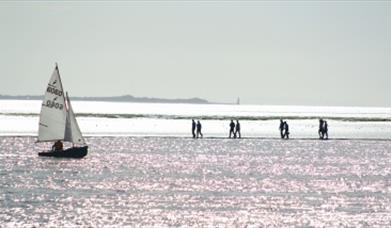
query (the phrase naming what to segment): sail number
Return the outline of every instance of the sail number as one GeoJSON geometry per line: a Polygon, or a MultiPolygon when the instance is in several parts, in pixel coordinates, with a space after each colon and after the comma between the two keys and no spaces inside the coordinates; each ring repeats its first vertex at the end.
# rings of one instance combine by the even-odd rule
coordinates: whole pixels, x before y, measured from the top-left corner
{"type": "Polygon", "coordinates": [[[47,92],[54,94],[58,96],[62,96],[63,94],[63,92],[62,91],[55,88],[49,86],[48,88],[47,86],[47,92]]]}
{"type": "Polygon", "coordinates": [[[53,108],[61,110],[63,109],[63,104],[58,103],[54,101],[48,100],[46,102],[46,106],[50,108],[53,108]]]}

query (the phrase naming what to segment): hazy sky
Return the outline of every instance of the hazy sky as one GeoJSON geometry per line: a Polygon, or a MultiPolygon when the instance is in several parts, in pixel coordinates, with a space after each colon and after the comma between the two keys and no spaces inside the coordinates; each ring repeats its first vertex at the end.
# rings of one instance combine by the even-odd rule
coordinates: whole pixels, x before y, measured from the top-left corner
{"type": "Polygon", "coordinates": [[[182,98],[199,97],[221,102],[234,102],[238,96],[244,104],[331,105],[391,106],[391,1],[253,1],[82,1],[0,1],[0,94],[21,95],[27,94],[42,95],[55,65],[58,61],[64,86],[73,96],[109,96],[129,94],[136,96],[145,96],[167,98],[182,98]]]}

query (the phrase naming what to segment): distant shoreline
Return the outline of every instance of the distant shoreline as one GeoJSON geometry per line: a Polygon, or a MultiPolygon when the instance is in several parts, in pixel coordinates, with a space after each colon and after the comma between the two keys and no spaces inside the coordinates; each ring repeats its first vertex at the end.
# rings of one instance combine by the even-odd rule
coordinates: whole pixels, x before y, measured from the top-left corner
{"type": "MultiPolygon", "coordinates": [[[[136,97],[129,95],[125,95],[121,96],[101,97],[71,97],[72,100],[85,101],[100,101],[121,102],[125,102],[148,103],[178,103],[199,104],[211,104],[210,102],[204,99],[199,98],[177,99],[152,98],[148,97],[136,97]]],[[[43,96],[42,95],[38,96],[30,95],[20,95],[16,96],[6,95],[0,95],[0,100],[43,100],[43,96]]]]}

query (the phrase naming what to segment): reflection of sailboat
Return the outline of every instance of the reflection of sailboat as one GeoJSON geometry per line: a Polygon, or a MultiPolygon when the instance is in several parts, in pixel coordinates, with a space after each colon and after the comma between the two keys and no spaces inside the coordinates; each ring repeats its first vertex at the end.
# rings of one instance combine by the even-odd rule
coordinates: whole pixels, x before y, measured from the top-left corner
{"type": "Polygon", "coordinates": [[[236,104],[239,105],[240,105],[240,98],[238,96],[236,104]]]}
{"type": "Polygon", "coordinates": [[[55,150],[39,153],[40,156],[66,157],[77,158],[81,158],[87,155],[88,146],[86,144],[80,130],[67,93],[65,97],[64,94],[60,76],[57,64],[50,79],[45,95],[41,110],[39,123],[38,142],[52,142],[60,140],[73,143],[73,147],[63,150],[55,150]],[[83,145],[80,147],[75,147],[75,144],[83,145]]]}

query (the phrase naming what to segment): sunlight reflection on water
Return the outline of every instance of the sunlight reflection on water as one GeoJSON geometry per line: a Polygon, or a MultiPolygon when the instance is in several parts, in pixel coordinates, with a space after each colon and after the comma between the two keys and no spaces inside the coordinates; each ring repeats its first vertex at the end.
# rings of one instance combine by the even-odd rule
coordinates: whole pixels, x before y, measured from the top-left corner
{"type": "Polygon", "coordinates": [[[82,160],[44,158],[38,157],[37,153],[50,145],[34,144],[35,137],[0,137],[0,221],[3,226],[66,226],[85,225],[89,226],[118,225],[172,226],[179,225],[201,226],[205,225],[254,226],[391,226],[391,141],[371,141],[343,140],[339,141],[250,139],[235,140],[221,139],[211,139],[195,140],[186,138],[132,137],[88,137],[90,147],[88,156],[82,160]]]}

